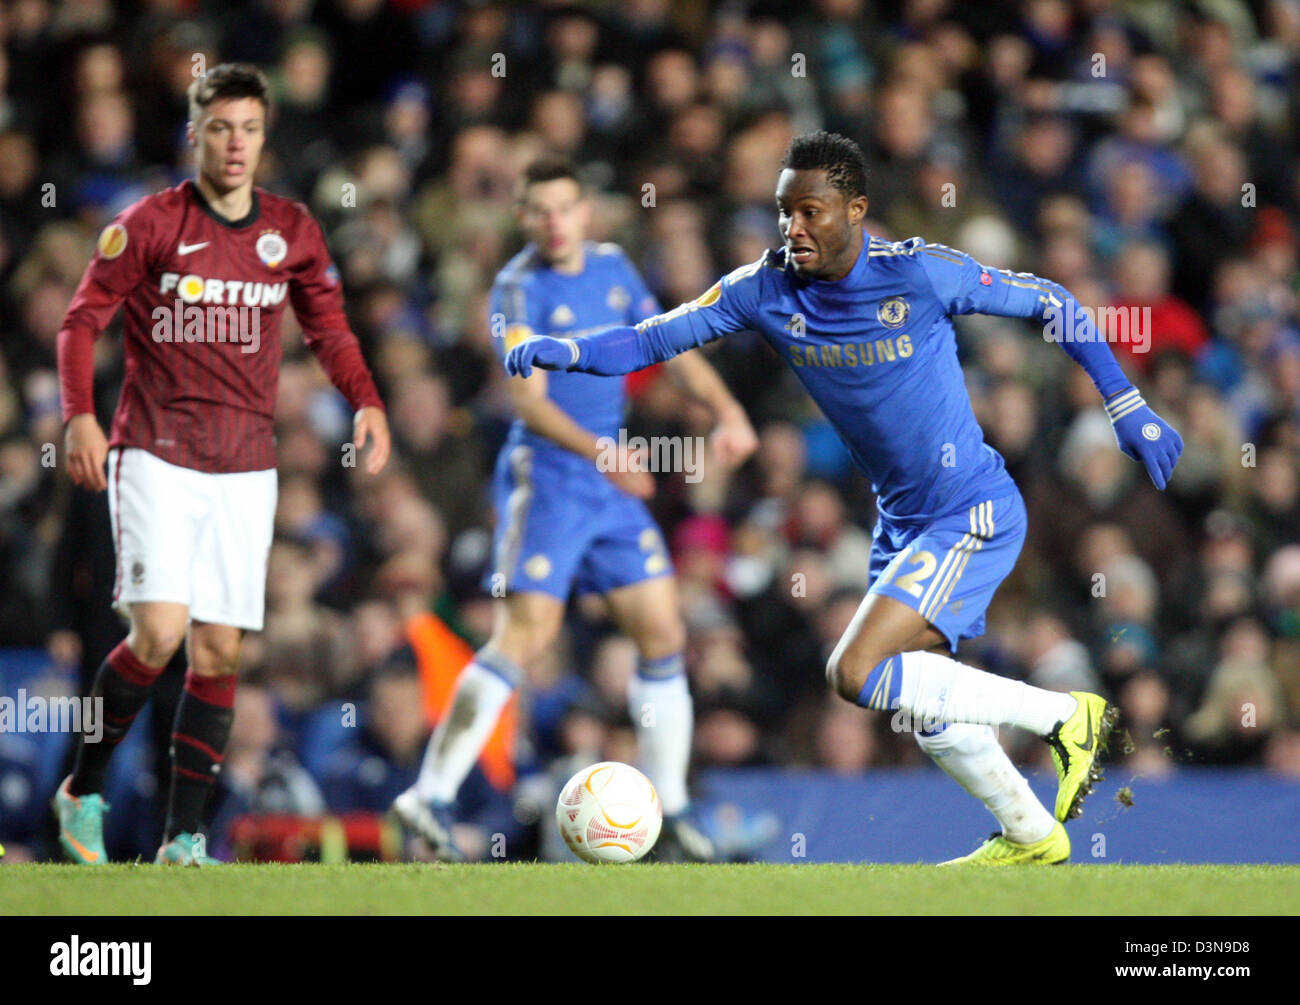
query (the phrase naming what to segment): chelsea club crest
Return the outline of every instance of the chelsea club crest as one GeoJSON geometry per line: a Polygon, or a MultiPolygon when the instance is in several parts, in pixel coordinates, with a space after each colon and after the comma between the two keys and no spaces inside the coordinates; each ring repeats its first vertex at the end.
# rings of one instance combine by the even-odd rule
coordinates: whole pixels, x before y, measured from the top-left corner
{"type": "Polygon", "coordinates": [[[900,296],[892,296],[882,301],[878,307],[877,316],[879,322],[884,326],[891,329],[898,328],[905,324],[909,315],[909,306],[906,300],[900,296]]]}

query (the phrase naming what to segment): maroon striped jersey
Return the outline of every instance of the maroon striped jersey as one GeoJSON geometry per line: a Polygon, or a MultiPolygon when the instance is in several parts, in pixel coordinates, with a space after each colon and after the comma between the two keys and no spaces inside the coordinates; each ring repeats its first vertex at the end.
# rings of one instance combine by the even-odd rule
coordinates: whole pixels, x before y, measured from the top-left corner
{"type": "Polygon", "coordinates": [[[383,405],[344,313],[340,282],[318,223],[303,204],[254,187],[250,213],[232,222],[214,212],[192,180],[187,181],[134,203],[106,227],[67,312],[58,344],[64,419],[93,411],[93,343],[124,301],[125,376],[109,439],[111,446],[137,446],[173,464],[217,474],[276,467],[273,416],[281,355],[280,324],[285,307],[293,307],[307,344],[353,409],[383,405]]]}

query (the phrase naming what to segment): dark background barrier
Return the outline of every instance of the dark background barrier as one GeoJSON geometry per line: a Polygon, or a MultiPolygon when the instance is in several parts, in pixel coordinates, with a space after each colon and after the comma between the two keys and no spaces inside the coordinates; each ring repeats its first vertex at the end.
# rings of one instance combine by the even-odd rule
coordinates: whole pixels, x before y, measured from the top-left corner
{"type": "MultiPolygon", "coordinates": [[[[761,857],[770,862],[934,862],[964,854],[996,828],[991,815],[938,770],[885,771],[850,777],[833,777],[817,771],[764,770],[712,771],[703,777],[708,792],[714,799],[735,804],[747,813],[774,812],[779,818],[779,834],[763,847],[761,857]],[[802,834],[804,858],[795,857],[802,834]]],[[[1181,768],[1161,779],[1135,778],[1119,769],[1096,789],[1081,818],[1067,826],[1073,845],[1073,863],[1300,863],[1300,783],[1250,769],[1228,770],[1181,768]],[[1126,809],[1114,798],[1122,785],[1132,788],[1133,805],[1126,809]]],[[[1041,774],[1030,779],[1035,790],[1049,807],[1052,803],[1056,780],[1041,774]]]]}

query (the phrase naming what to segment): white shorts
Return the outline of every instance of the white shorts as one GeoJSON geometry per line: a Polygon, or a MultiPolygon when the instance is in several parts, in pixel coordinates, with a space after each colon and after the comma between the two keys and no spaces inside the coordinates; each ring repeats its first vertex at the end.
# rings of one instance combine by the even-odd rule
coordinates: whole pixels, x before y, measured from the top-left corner
{"type": "Polygon", "coordinates": [[[113,608],[126,617],[130,603],[164,601],[188,605],[191,619],[257,631],[263,627],[267,565],[272,538],[277,492],[277,474],[274,469],[233,473],[210,473],[173,465],[138,447],[113,448],[108,455],[108,486],[116,562],[113,608]]]}

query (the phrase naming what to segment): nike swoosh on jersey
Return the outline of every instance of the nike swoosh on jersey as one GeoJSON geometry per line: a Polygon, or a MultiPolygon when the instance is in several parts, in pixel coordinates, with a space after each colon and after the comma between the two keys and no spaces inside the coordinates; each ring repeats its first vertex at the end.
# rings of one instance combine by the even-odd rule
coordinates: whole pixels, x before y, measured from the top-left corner
{"type": "Polygon", "coordinates": [[[209,245],[210,241],[200,242],[201,243],[189,244],[181,243],[178,247],[178,255],[183,256],[195,251],[199,250],[209,245]]]}

